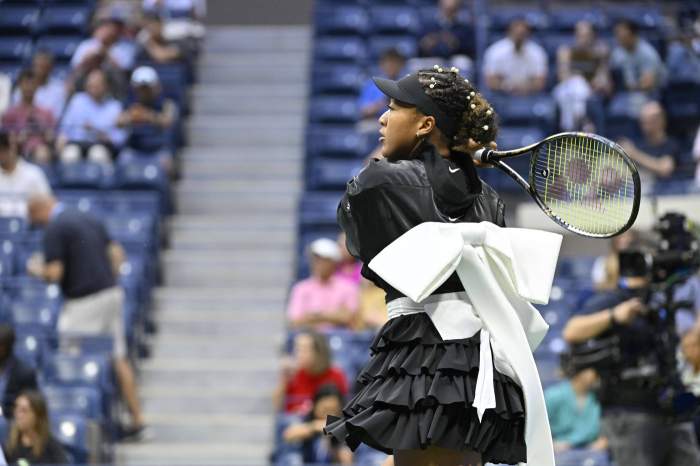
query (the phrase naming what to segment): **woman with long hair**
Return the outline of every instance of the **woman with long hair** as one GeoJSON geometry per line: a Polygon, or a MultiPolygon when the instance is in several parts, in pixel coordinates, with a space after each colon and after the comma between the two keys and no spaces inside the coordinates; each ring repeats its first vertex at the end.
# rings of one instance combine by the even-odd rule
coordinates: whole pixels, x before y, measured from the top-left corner
{"type": "MultiPolygon", "coordinates": [[[[504,227],[504,204],[492,188],[479,179],[472,157],[473,151],[486,146],[493,147],[497,131],[496,116],[488,101],[456,69],[444,70],[437,67],[424,69],[396,81],[375,78],[375,83],[390,99],[388,110],[380,117],[381,157],[370,161],[367,167],[349,183],[339,208],[339,222],[346,234],[348,250],[365,264],[361,274],[385,290],[387,304],[408,299],[368,267],[369,262],[383,249],[412,228],[424,222],[458,223],[487,221],[504,227]]],[[[482,418],[473,407],[480,361],[480,332],[468,338],[444,340],[425,311],[394,315],[380,330],[371,346],[372,358],[359,375],[360,391],[344,408],[341,418],[329,418],[325,431],[355,449],[361,443],[393,455],[396,466],[476,466],[487,462],[513,464],[527,461],[524,435],[525,415],[522,389],[511,378],[493,370],[496,409],[487,409],[482,418]]],[[[454,273],[433,294],[430,298],[464,293],[465,288],[454,273]]]]}
{"type": "Polygon", "coordinates": [[[50,433],[50,425],[46,401],[39,391],[24,391],[16,398],[14,412],[14,421],[10,430],[7,442],[4,449],[6,459],[9,464],[64,464],[68,462],[67,458],[62,446],[50,433]]]}

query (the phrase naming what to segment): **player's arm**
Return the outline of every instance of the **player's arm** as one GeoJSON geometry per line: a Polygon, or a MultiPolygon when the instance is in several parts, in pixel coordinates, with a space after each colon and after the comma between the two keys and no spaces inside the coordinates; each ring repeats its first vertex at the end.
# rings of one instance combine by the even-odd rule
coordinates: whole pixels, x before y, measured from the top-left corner
{"type": "Polygon", "coordinates": [[[124,262],[126,258],[125,252],[122,246],[118,242],[111,241],[108,245],[107,250],[108,258],[109,258],[113,273],[117,276],[119,275],[121,266],[124,262]]]}
{"type": "Polygon", "coordinates": [[[642,311],[643,305],[639,298],[632,298],[613,307],[586,315],[576,316],[568,321],[563,331],[563,337],[566,342],[573,344],[582,342],[598,336],[616,324],[624,325],[628,323],[642,311]]]}
{"type": "Polygon", "coordinates": [[[56,260],[47,263],[43,263],[41,259],[32,257],[29,261],[27,267],[28,274],[52,283],[56,283],[62,280],[64,272],[64,267],[62,261],[56,260]]]}

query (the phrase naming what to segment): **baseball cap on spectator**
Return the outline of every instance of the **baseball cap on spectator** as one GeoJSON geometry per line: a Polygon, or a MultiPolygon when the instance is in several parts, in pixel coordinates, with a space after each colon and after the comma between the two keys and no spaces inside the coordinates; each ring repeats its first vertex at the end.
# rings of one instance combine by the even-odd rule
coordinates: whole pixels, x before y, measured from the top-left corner
{"type": "Polygon", "coordinates": [[[134,86],[153,86],[159,84],[159,78],[156,70],[151,67],[147,66],[142,66],[135,69],[131,77],[131,84],[134,86]]]}
{"type": "Polygon", "coordinates": [[[311,242],[308,248],[309,253],[320,257],[332,260],[337,262],[341,260],[341,252],[337,243],[337,242],[327,238],[321,238],[311,242]]]}

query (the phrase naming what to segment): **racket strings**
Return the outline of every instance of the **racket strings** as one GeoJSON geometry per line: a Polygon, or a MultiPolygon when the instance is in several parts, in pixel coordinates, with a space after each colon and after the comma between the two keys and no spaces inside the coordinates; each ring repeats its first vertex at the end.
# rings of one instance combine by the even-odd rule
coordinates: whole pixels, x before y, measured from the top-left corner
{"type": "Polygon", "coordinates": [[[531,184],[543,202],[554,216],[567,225],[586,233],[596,235],[606,235],[619,230],[627,224],[634,209],[635,188],[634,184],[633,169],[615,147],[590,137],[568,135],[550,141],[541,146],[532,160],[531,175],[531,184]]]}

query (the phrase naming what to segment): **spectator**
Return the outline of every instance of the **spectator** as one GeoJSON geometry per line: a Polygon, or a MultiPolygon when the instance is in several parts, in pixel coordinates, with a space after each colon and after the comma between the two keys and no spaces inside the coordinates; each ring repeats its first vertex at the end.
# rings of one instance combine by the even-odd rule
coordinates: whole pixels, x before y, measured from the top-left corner
{"type": "Polygon", "coordinates": [[[344,397],[348,392],[348,383],[346,377],[340,369],[331,365],[331,357],[329,345],[325,336],[312,331],[303,331],[294,337],[294,359],[283,363],[283,371],[280,383],[275,392],[275,404],[287,413],[306,414],[311,410],[313,396],[321,386],[329,383],[335,385],[344,397]]]}
{"type": "Polygon", "coordinates": [[[6,418],[12,419],[17,397],[23,392],[27,390],[38,390],[37,380],[35,371],[23,362],[14,356],[15,332],[11,325],[4,323],[0,323],[0,386],[3,390],[2,399],[2,413],[6,418]]]}
{"type": "Polygon", "coordinates": [[[507,36],[488,47],[485,52],[483,66],[486,85],[493,91],[516,95],[525,95],[538,93],[544,90],[547,78],[548,68],[547,56],[545,51],[541,46],[530,39],[530,26],[524,19],[516,19],[510,23],[507,36]]]}
{"type": "Polygon", "coordinates": [[[596,372],[592,368],[580,369],[575,368],[567,371],[571,374],[566,380],[550,387],[545,390],[545,399],[547,411],[555,446],[555,451],[560,452],[575,448],[591,448],[597,450],[605,450],[607,446],[607,440],[601,436],[601,407],[596,398],[593,391],[598,379],[596,372]]]}
{"type": "Polygon", "coordinates": [[[117,285],[116,277],[124,258],[124,251],[119,244],[111,240],[104,226],[95,218],[78,210],[65,207],[49,195],[31,199],[29,209],[31,222],[44,227],[44,260],[30,259],[28,266],[28,273],[54,283],[59,283],[64,297],[64,305],[58,321],[58,335],[107,335],[113,337],[114,351],[114,366],[120,387],[131,415],[132,425],[125,430],[126,435],[135,437],[142,434],[145,427],[136,388],[134,374],[128,359],[123,317],[124,301],[124,291],[117,285]]]}
{"type": "Polygon", "coordinates": [[[614,29],[617,45],[613,48],[610,59],[610,66],[617,91],[627,91],[631,115],[638,115],[642,105],[650,98],[655,97],[656,92],[663,83],[665,73],[663,64],[657,52],[650,43],[639,37],[637,25],[631,21],[624,20],[617,23],[614,29]]]}
{"type": "Polygon", "coordinates": [[[637,144],[628,139],[624,138],[619,141],[621,146],[638,165],[643,190],[648,190],[657,178],[669,178],[673,174],[679,155],[679,144],[667,134],[665,112],[661,104],[655,101],[651,101],[642,106],[639,118],[642,135],[641,141],[637,144]]]}
{"type": "Polygon", "coordinates": [[[14,415],[15,419],[10,431],[7,442],[3,448],[8,464],[26,465],[35,464],[67,464],[68,460],[61,444],[51,435],[47,404],[40,392],[31,390],[21,394],[17,399],[14,415]]]}
{"type": "Polygon", "coordinates": [[[74,71],[74,78],[77,83],[77,88],[81,90],[84,79],[94,70],[101,69],[107,74],[111,92],[115,95],[121,96],[125,95],[126,84],[124,73],[133,67],[135,50],[132,44],[122,38],[124,26],[123,20],[114,17],[100,19],[93,32],[92,37],[85,40],[78,46],[71,60],[71,65],[74,71]]]}
{"type": "Polygon", "coordinates": [[[18,157],[15,138],[6,131],[0,128],[0,217],[27,217],[27,205],[30,198],[39,195],[46,195],[52,192],[45,174],[40,168],[18,157]]]}
{"type": "Polygon", "coordinates": [[[560,127],[565,130],[579,130],[583,128],[585,123],[587,101],[592,98],[607,95],[611,90],[611,84],[608,67],[609,49],[604,42],[597,39],[594,29],[591,23],[587,21],[579,21],[575,28],[575,40],[572,46],[565,45],[559,48],[557,55],[557,65],[559,84],[553,89],[553,94],[559,105],[560,111],[560,127]]]}
{"type": "Polygon", "coordinates": [[[117,119],[117,125],[128,130],[129,134],[126,141],[126,149],[120,155],[120,162],[126,163],[134,157],[141,156],[147,156],[156,158],[167,172],[171,172],[173,156],[169,138],[177,113],[176,103],[162,95],[160,84],[157,72],[151,67],[144,66],[136,69],[132,74],[131,81],[133,95],[127,103],[126,108],[117,119]]]}
{"type": "Polygon", "coordinates": [[[360,330],[376,330],[382,327],[388,321],[388,313],[386,305],[386,293],[380,288],[370,281],[363,278],[360,286],[359,303],[359,313],[357,327],[360,330]]]}
{"type": "MultiPolygon", "coordinates": [[[[700,327],[696,326],[686,333],[681,340],[681,358],[679,359],[681,380],[686,388],[697,397],[700,397],[700,327]]],[[[700,435],[700,431],[696,434],[700,435]]]]}
{"type": "Polygon", "coordinates": [[[331,383],[320,387],[314,395],[312,409],[302,422],[290,425],[283,433],[283,440],[288,443],[301,443],[302,456],[304,464],[338,464],[349,465],[353,464],[353,454],[347,446],[338,443],[335,438],[323,435],[323,429],[325,425],[327,416],[340,417],[343,404],[343,396],[337,387],[331,383]]]}
{"type": "Polygon", "coordinates": [[[36,105],[35,98],[39,83],[35,74],[31,69],[24,69],[18,77],[18,84],[21,95],[21,100],[7,111],[2,118],[2,125],[16,135],[18,144],[23,155],[39,164],[46,165],[50,163],[52,158],[52,149],[55,133],[56,120],[50,110],[36,105]]]}
{"type": "Polygon", "coordinates": [[[62,163],[73,163],[79,161],[86,153],[88,160],[104,164],[111,164],[112,157],[125,140],[125,132],[116,125],[122,110],[121,103],[108,95],[108,90],[105,73],[97,68],[88,75],[86,83],[86,91],[75,94],[71,99],[61,123],[57,145],[62,163]]]}
{"type": "Polygon", "coordinates": [[[163,35],[163,24],[159,15],[154,13],[146,13],[144,16],[144,22],[143,27],[137,37],[138,47],[136,56],[138,61],[152,61],[158,63],[170,63],[180,61],[183,57],[183,51],[176,43],[166,40],[163,35]]]}
{"type": "Polygon", "coordinates": [[[193,19],[204,19],[206,12],[206,0],[143,0],[143,7],[144,11],[152,13],[158,13],[164,16],[187,16],[193,19]]]}
{"type": "Polygon", "coordinates": [[[0,71],[0,116],[9,107],[11,99],[12,86],[12,82],[11,78],[6,74],[0,71]]]}
{"type": "MultiPolygon", "coordinates": [[[[385,95],[379,90],[371,79],[368,79],[363,86],[358,101],[361,119],[360,130],[368,132],[376,131],[378,127],[377,119],[384,111],[388,101],[385,95]]],[[[381,77],[392,79],[397,79],[404,68],[406,64],[406,58],[396,49],[389,49],[381,55],[379,63],[381,77]]]]}
{"type": "MultiPolygon", "coordinates": [[[[37,84],[37,88],[34,97],[34,102],[35,106],[51,111],[54,120],[58,122],[62,114],[66,100],[66,85],[64,81],[52,76],[54,61],[53,55],[49,51],[43,50],[39,50],[34,55],[32,59],[32,70],[37,84]]],[[[13,103],[19,103],[22,98],[20,89],[16,89],[13,95],[13,103]]]]}
{"type": "Polygon", "coordinates": [[[676,81],[692,82],[700,84],[700,38],[698,32],[700,32],[700,17],[689,27],[681,30],[678,38],[669,45],[666,56],[666,63],[669,79],[676,81]]]}
{"type": "Polygon", "coordinates": [[[335,275],[341,255],[337,242],[325,238],[313,241],[310,245],[309,250],[311,276],[295,284],[291,291],[287,312],[289,324],[292,328],[311,327],[323,330],[335,327],[350,327],[358,309],[358,293],[357,286],[346,280],[335,275]]]}
{"type": "Polygon", "coordinates": [[[471,66],[471,61],[468,57],[473,56],[473,31],[470,25],[462,21],[459,17],[459,12],[462,5],[462,0],[439,0],[437,16],[434,21],[427,21],[419,40],[419,52],[422,57],[436,57],[447,60],[452,60],[459,56],[458,63],[453,61],[454,65],[464,69],[471,66]]]}
{"type": "Polygon", "coordinates": [[[616,289],[618,287],[619,275],[619,252],[630,249],[638,240],[638,233],[634,230],[629,230],[610,239],[610,250],[606,255],[596,258],[591,271],[591,277],[594,287],[599,291],[616,289]]]}
{"type": "Polygon", "coordinates": [[[362,279],[361,273],[362,263],[351,255],[346,246],[346,233],[341,231],[337,240],[341,258],[336,271],[336,276],[340,277],[352,283],[359,285],[362,279]]]}

